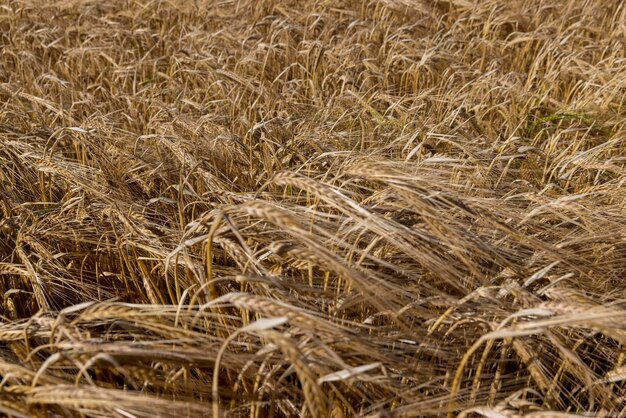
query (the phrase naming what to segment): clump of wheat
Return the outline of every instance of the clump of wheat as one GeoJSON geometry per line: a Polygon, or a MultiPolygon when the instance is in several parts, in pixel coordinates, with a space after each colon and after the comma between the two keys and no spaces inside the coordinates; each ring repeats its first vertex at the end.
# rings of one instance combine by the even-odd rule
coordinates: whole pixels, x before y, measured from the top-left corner
{"type": "Polygon", "coordinates": [[[618,416],[625,410],[626,220],[625,3],[619,0],[355,1],[144,1],[30,0],[0,3],[0,414],[17,417],[44,416],[219,416],[408,417],[445,415],[503,417],[618,416]]]}

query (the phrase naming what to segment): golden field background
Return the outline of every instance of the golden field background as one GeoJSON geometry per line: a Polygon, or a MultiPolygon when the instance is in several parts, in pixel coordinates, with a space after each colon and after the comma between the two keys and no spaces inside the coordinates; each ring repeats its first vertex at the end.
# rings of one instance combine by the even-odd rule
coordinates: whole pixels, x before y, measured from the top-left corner
{"type": "Polygon", "coordinates": [[[626,410],[626,4],[619,0],[478,0],[190,1],[0,0],[0,414],[16,417],[399,417],[442,416],[526,417],[625,416],[626,410]]]}

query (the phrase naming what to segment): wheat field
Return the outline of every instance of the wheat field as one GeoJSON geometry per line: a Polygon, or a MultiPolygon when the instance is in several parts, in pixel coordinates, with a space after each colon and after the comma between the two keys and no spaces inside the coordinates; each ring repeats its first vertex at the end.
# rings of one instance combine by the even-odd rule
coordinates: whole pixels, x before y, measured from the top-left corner
{"type": "Polygon", "coordinates": [[[0,414],[9,417],[426,417],[626,417],[626,3],[620,0],[53,0],[0,0],[0,414]]]}

